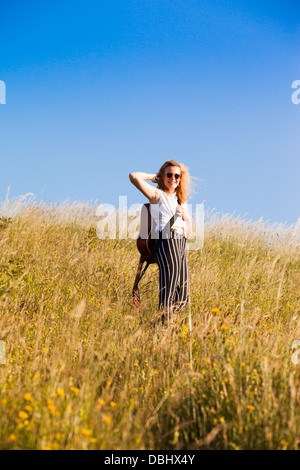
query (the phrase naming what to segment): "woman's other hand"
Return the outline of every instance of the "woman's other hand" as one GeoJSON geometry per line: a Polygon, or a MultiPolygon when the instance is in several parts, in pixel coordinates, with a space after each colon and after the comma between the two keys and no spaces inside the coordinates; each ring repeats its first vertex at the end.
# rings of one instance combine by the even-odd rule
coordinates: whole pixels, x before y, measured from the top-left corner
{"type": "Polygon", "coordinates": [[[181,217],[184,221],[187,217],[187,212],[185,208],[181,205],[178,205],[176,209],[176,211],[177,215],[181,217]]]}
{"type": "Polygon", "coordinates": [[[176,213],[187,223],[187,238],[189,238],[191,236],[192,232],[192,221],[187,206],[178,205],[176,209],[176,213]]]}

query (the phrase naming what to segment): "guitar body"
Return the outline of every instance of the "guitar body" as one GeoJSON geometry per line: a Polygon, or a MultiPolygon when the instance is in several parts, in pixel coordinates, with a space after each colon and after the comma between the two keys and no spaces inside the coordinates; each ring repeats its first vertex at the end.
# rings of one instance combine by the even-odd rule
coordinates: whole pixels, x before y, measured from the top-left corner
{"type": "MultiPolygon", "coordinates": [[[[151,222],[150,203],[148,203],[143,205],[141,213],[140,232],[139,236],[137,239],[137,247],[143,261],[147,261],[150,257],[152,250],[156,241],[151,238],[151,222]]],[[[156,263],[155,259],[150,263],[156,263]]]]}

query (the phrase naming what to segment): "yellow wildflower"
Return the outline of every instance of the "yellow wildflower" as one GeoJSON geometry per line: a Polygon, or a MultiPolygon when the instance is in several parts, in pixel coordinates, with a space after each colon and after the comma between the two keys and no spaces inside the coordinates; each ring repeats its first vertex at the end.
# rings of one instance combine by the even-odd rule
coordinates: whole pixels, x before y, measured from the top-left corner
{"type": "MultiPolygon", "coordinates": [[[[51,415],[53,415],[57,414],[56,407],[55,405],[48,405],[48,409],[51,415]]],[[[59,415],[59,412],[58,413],[59,415]]]]}
{"type": "Polygon", "coordinates": [[[220,313],[220,309],[216,307],[214,308],[212,308],[211,312],[214,313],[219,314],[220,313]]]}
{"type": "Polygon", "coordinates": [[[20,418],[24,420],[28,418],[29,416],[27,413],[21,410],[18,415],[19,415],[20,418]]]}
{"type": "Polygon", "coordinates": [[[247,405],[246,407],[248,411],[254,411],[255,409],[255,407],[251,405],[247,405]]]}

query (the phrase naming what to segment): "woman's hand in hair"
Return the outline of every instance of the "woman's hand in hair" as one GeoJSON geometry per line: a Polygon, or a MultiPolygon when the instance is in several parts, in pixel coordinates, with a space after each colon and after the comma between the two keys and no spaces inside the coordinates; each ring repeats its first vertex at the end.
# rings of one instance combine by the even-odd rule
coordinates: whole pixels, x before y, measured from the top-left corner
{"type": "Polygon", "coordinates": [[[153,174],[151,178],[149,179],[154,183],[158,183],[158,181],[160,173],[159,172],[154,174],[153,174]]]}

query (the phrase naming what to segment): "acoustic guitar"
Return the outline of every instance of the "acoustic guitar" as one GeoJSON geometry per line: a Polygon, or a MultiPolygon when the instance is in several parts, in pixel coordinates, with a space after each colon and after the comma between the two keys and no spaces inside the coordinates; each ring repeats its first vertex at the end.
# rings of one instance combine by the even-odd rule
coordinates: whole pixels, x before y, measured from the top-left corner
{"type": "Polygon", "coordinates": [[[142,206],[140,224],[140,232],[136,242],[138,251],[140,252],[140,258],[137,269],[133,289],[133,301],[136,306],[139,306],[140,300],[138,289],[138,284],[141,274],[142,268],[144,263],[155,264],[156,262],[155,255],[151,260],[151,253],[155,243],[155,240],[151,238],[151,222],[150,203],[147,203],[142,206]]]}
{"type": "MultiPolygon", "coordinates": [[[[143,262],[149,260],[152,250],[154,246],[155,240],[151,238],[151,222],[150,203],[142,205],[140,224],[140,232],[136,242],[137,244],[137,248],[141,255],[143,262]]],[[[151,263],[155,263],[154,259],[151,263]]]]}

